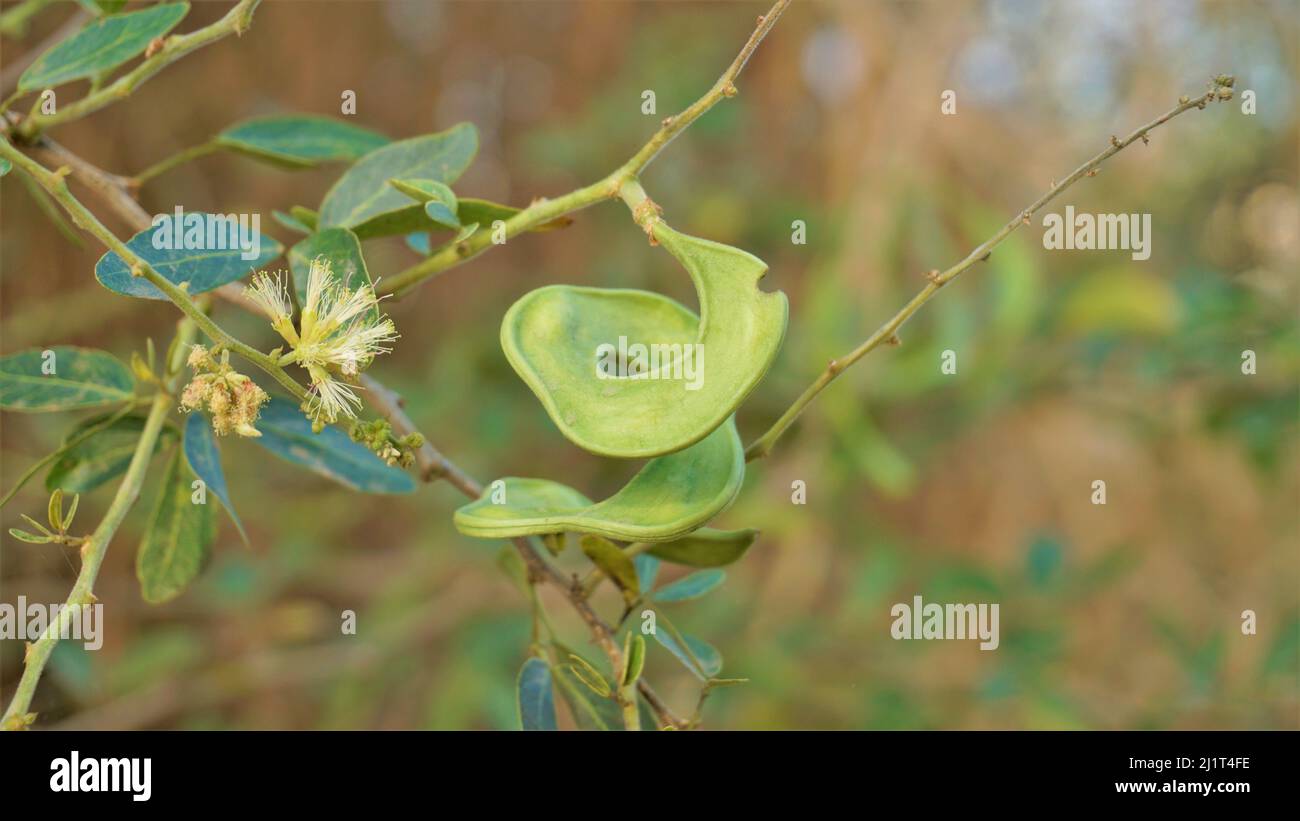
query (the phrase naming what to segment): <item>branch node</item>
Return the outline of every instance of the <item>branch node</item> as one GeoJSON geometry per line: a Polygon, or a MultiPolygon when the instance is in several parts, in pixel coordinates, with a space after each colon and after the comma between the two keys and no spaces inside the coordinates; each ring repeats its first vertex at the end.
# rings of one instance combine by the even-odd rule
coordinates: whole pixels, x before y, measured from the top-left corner
{"type": "Polygon", "coordinates": [[[923,274],[924,278],[936,287],[940,287],[946,283],[940,276],[940,273],[938,269],[931,269],[923,274]]]}
{"type": "Polygon", "coordinates": [[[902,343],[900,336],[896,333],[892,333],[885,343],[894,347],[900,346],[902,343]]]}

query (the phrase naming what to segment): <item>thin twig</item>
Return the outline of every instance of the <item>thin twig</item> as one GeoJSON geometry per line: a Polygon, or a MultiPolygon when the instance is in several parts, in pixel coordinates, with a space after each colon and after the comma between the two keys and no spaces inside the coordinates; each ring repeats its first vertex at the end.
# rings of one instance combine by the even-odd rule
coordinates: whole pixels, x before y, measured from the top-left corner
{"type": "Polygon", "coordinates": [[[178,323],[177,338],[180,343],[172,346],[173,354],[169,369],[176,374],[167,390],[159,391],[155,396],[126,472],[103,519],[82,545],[80,552],[82,563],[77,579],[59,615],[36,641],[27,646],[24,670],[9,706],[0,722],[0,729],[16,729],[29,726],[35,716],[28,711],[42,671],[61,635],[67,630],[73,619],[81,616],[81,608],[96,603],[93,588],[109,543],[139,496],[156,443],[167,417],[176,403],[168,391],[174,390],[185,356],[185,342],[192,341],[196,330],[194,323],[183,317],[178,323]]]}
{"type": "Polygon", "coordinates": [[[827,367],[769,429],[746,448],[745,457],[748,461],[766,457],[777,440],[821,391],[850,366],[883,343],[896,342],[898,329],[942,287],[978,262],[986,259],[996,246],[1022,225],[1028,224],[1035,213],[1080,179],[1090,176],[1101,163],[1135,141],[1146,141],[1149,132],[1185,111],[1204,108],[1211,100],[1230,98],[1232,78],[1222,75],[1213,83],[1211,90],[1195,98],[1181,97],[1179,104],[1150,122],[1138,128],[1122,140],[1112,136],[1107,148],[1077,168],[1028,207],[1020,212],[990,238],[979,245],[958,263],[943,271],[927,274],[927,285],[864,342],[844,356],[831,360],[827,367]]]}
{"type": "Polygon", "coordinates": [[[214,23],[187,34],[167,36],[161,49],[109,85],[89,93],[83,98],[61,106],[51,115],[37,112],[26,118],[17,131],[23,140],[31,141],[49,128],[78,119],[127,97],[141,85],[164,68],[189,53],[233,34],[240,35],[250,27],[253,14],[260,0],[239,0],[235,7],[214,23]]]}

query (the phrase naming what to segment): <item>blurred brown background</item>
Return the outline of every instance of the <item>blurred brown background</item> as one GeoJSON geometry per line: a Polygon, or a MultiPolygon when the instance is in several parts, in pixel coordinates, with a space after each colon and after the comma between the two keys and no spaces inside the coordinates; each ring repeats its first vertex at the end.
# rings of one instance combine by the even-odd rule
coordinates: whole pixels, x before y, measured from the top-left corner
{"type": "MultiPolygon", "coordinates": [[[[1300,727],[1300,554],[1297,550],[1300,200],[1297,194],[1297,10],[1294,2],[932,2],[797,2],[769,36],[727,100],[676,141],[643,177],[674,227],[751,250],[772,266],[764,286],[790,295],[792,320],[780,361],[737,416],[745,439],[762,432],[830,359],[853,348],[922,286],[921,271],[949,266],[1084,159],[1226,71],[1257,95],[1258,114],[1242,115],[1238,100],[1185,114],[1110,161],[1047,209],[1152,214],[1153,257],[1134,263],[1126,251],[1043,251],[1039,219],[939,295],[902,333],[903,347],[875,352],[829,388],[767,460],[751,466],[743,494],[718,525],[764,530],[722,589],[672,610],[674,622],[722,650],[725,675],[751,679],[710,699],[710,728],[1300,727]],[[982,653],[973,642],[893,642],[888,609],[919,593],[928,601],[1001,603],[1001,649],[982,653]],[[958,375],[939,374],[939,352],[958,352],[958,375]],[[1241,635],[1242,610],[1257,611],[1259,635],[1241,635]],[[793,219],[807,221],[808,245],[790,244],[793,219]],[[789,504],[794,479],[808,483],[807,506],[789,504]],[[1092,480],[1107,481],[1107,505],[1090,504],[1092,480]],[[1240,373],[1244,348],[1258,352],[1258,374],[1240,373]],[[957,115],[940,115],[943,90],[956,91],[957,115]]],[[[36,698],[44,727],[514,727],[514,677],[528,645],[528,608],[494,563],[498,545],[458,536],[449,517],[462,498],[442,484],[399,498],[352,495],[234,440],[222,444],[227,477],[253,549],[223,519],[213,562],[198,585],[165,607],[141,602],[132,564],[151,487],[114,542],[96,589],[109,621],[102,651],[61,643],[36,698]],[[359,636],[338,636],[339,610],[358,611],[359,636]]],[[[255,114],[302,112],[338,116],[342,90],[357,91],[357,123],[399,139],[474,121],[483,147],[456,192],[520,204],[596,180],[634,153],[664,117],[694,101],[729,63],[768,4],[631,2],[267,2],[249,32],[191,54],[117,105],[51,135],[99,166],[128,175],[255,114]],[[641,90],[657,92],[657,116],[641,114],[641,90]]],[[[499,351],[498,324],[507,307],[528,289],[551,283],[651,288],[694,304],[688,281],[614,203],[584,211],[567,230],[517,238],[388,306],[404,336],[371,373],[406,394],[414,421],[450,456],[479,477],[546,475],[601,498],[636,469],[581,452],[561,437],[499,351]]],[[[102,248],[69,243],[35,206],[12,172],[1,185],[0,350],[83,343],[126,357],[148,337],[169,339],[174,310],[104,292],[91,273],[102,248]]],[[[286,173],[225,153],[186,165],[144,187],[146,210],[260,211],[263,230],[292,243],[269,211],[318,204],[340,167],[286,173]]],[[[5,538],[0,543],[0,600],[62,601],[76,573],[71,555],[5,538]]],[[[55,446],[74,419],[4,415],[0,488],[55,446]]],[[[673,705],[689,713],[696,687],[670,656],[653,646],[647,673],[673,705]]],[[[417,259],[399,238],[366,243],[371,273],[394,273],[417,259]]],[[[0,42],[7,62],[74,13],[70,2],[42,14],[24,39],[0,42]]],[[[21,671],[21,642],[0,643],[0,692],[7,701],[21,671]]],[[[270,330],[227,308],[218,317],[246,341],[273,348],[270,330]]],[[[2,512],[4,529],[44,504],[37,481],[2,512]]],[[[197,1],[181,31],[218,18],[230,4],[197,1]]],[[[107,487],[82,500],[81,523],[94,522],[112,494],[107,487]]],[[[579,646],[584,632],[558,599],[549,609],[579,646]]],[[[89,194],[83,199],[124,237],[130,231],[89,194]]]]}

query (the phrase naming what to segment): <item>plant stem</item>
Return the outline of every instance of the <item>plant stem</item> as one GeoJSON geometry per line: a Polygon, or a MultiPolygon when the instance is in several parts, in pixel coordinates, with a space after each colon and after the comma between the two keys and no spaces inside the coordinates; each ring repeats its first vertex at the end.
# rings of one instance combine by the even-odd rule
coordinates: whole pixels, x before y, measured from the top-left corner
{"type": "MultiPolygon", "coordinates": [[[[0,729],[16,729],[28,726],[33,718],[28,712],[39,678],[62,632],[71,625],[71,621],[81,615],[81,608],[96,603],[93,588],[109,543],[139,496],[156,443],[165,421],[175,402],[169,391],[159,391],[152,400],[146,421],[126,472],[103,519],[81,546],[82,565],[76,581],[58,617],[34,643],[28,645],[23,673],[11,702],[0,723],[0,729]]],[[[186,343],[192,341],[196,331],[194,323],[183,318],[178,324],[177,344],[173,345],[172,369],[178,370],[184,361],[186,343]]]]}
{"type": "Polygon", "coordinates": [[[1029,224],[1032,216],[1066,189],[1081,179],[1093,175],[1102,162],[1137,140],[1146,140],[1149,132],[1178,115],[1193,108],[1200,109],[1215,99],[1218,91],[1217,87],[1202,95],[1192,98],[1184,98],[1175,107],[1135,130],[1124,139],[1112,137],[1108,147],[1081,165],[1032,204],[1020,212],[992,236],[978,246],[959,262],[942,272],[934,271],[927,275],[928,283],[911,300],[861,344],[843,356],[830,361],[826,368],[776,421],[769,429],[746,448],[745,457],[747,462],[762,458],[769,453],[774,444],[822,390],[850,366],[883,343],[898,344],[897,330],[942,287],[978,262],[987,259],[992,250],[1023,224],[1029,224]]]}
{"type": "MultiPolygon", "coordinates": [[[[764,16],[760,17],[757,26],[736,58],[708,92],[678,115],[666,118],[659,129],[641,149],[622,165],[597,182],[554,199],[538,200],[505,222],[505,235],[507,240],[536,226],[617,196],[621,187],[630,180],[635,180],[672,140],[722,99],[736,94],[735,80],[757,48],[792,0],[778,0],[764,16]]],[[[391,294],[399,297],[425,281],[473,258],[494,245],[492,231],[479,231],[465,241],[446,247],[413,266],[381,280],[376,290],[380,295],[391,294]]]]}
{"type": "Polygon", "coordinates": [[[30,21],[46,7],[52,4],[55,0],[25,0],[0,14],[0,34],[11,37],[21,37],[25,35],[30,21]]]}
{"type": "Polygon", "coordinates": [[[297,399],[304,400],[308,392],[271,357],[240,341],[216,324],[186,291],[161,275],[147,262],[132,251],[110,231],[70,192],[65,178],[72,171],[66,166],[56,171],[50,171],[12,146],[8,141],[0,138],[0,153],[42,186],[63,207],[76,225],[94,236],[125,261],[134,275],[142,276],[156,287],[210,338],[251,362],[274,378],[297,399]]]}
{"type": "Polygon", "coordinates": [[[260,0],[240,0],[229,12],[214,23],[190,33],[167,37],[162,48],[154,55],[145,59],[134,68],[107,86],[67,105],[61,105],[53,114],[33,113],[19,127],[18,132],[25,141],[30,141],[49,128],[83,117],[128,96],[143,83],[167,66],[193,51],[233,34],[241,34],[250,27],[253,14],[260,0]]]}
{"type": "Polygon", "coordinates": [[[176,153],[149,167],[135,175],[130,181],[131,185],[137,188],[153,178],[183,164],[215,152],[221,147],[214,141],[208,141],[176,153]]]}

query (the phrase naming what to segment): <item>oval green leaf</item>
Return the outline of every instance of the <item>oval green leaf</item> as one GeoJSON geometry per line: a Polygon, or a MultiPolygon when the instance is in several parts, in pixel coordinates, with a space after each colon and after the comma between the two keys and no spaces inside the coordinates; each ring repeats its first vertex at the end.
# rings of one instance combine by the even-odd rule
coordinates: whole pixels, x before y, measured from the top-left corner
{"type": "Polygon", "coordinates": [[[396,189],[417,202],[423,205],[426,216],[438,226],[458,230],[462,227],[457,217],[457,198],[450,187],[434,180],[422,179],[392,179],[388,182],[396,189]]]}
{"type": "MultiPolygon", "coordinates": [[[[162,222],[155,218],[155,225],[133,236],[126,246],[150,265],[162,276],[178,286],[184,285],[191,296],[209,291],[239,279],[270,262],[283,252],[283,246],[274,239],[250,228],[246,236],[240,228],[237,215],[215,215],[185,211],[179,244],[172,228],[175,218],[162,222]],[[171,246],[201,245],[213,248],[155,247],[155,236],[158,245],[171,246]],[[247,252],[240,248],[241,241],[250,247],[247,252]]],[[[167,300],[166,296],[144,277],[133,276],[127,263],[112,250],[96,262],[95,277],[108,289],[124,295],[148,299],[167,300]]]]}
{"type": "Polygon", "coordinates": [[[711,569],[696,572],[666,586],[653,594],[652,599],[658,602],[674,602],[690,600],[701,597],[725,582],[725,572],[717,569],[711,569]]]}
{"type": "Polygon", "coordinates": [[[557,728],[550,669],[546,662],[536,657],[530,657],[524,664],[519,674],[517,684],[517,699],[521,729],[526,730],[553,730],[557,728]]]}
{"type": "Polygon", "coordinates": [[[710,644],[689,634],[679,633],[680,642],[660,623],[653,635],[657,642],[671,653],[691,672],[702,680],[708,680],[722,671],[722,655],[710,644]],[[689,649],[689,653],[683,649],[683,644],[689,649]]]}
{"type": "Polygon", "coordinates": [[[140,11],[102,17],[92,22],[72,36],[49,49],[24,71],[19,80],[19,91],[51,87],[73,80],[87,78],[112,70],[144,51],[152,40],[167,33],[188,13],[189,3],[181,2],[157,5],[140,11]]]}
{"type": "Polygon", "coordinates": [[[333,272],[352,289],[371,282],[358,237],[347,228],[327,228],[313,233],[290,248],[288,256],[294,286],[300,300],[307,294],[307,284],[311,263],[318,256],[323,256],[330,261],[333,272]]]}
{"type": "Polygon", "coordinates": [[[127,366],[106,352],[69,346],[57,346],[46,350],[32,349],[0,357],[0,408],[12,411],[54,411],[93,407],[133,400],[133,378],[127,366]]]}
{"type": "Polygon", "coordinates": [[[252,119],[227,128],[215,138],[215,142],[224,148],[283,167],[305,168],[332,161],[352,161],[390,143],[388,137],[337,119],[310,115],[282,115],[252,119]]]}
{"type": "Polygon", "coordinates": [[[656,546],[649,551],[650,555],[672,563],[701,568],[718,567],[733,563],[740,558],[755,540],[759,531],[752,529],[726,531],[707,528],[702,528],[678,540],[656,546]]]}
{"type": "Polygon", "coordinates": [[[248,537],[236,512],[231,501],[214,434],[207,418],[202,413],[194,412],[188,417],[184,430],[184,453],[190,468],[218,498],[234,523],[244,542],[248,544],[248,537]]]}
{"type": "Polygon", "coordinates": [[[407,233],[428,228],[431,224],[422,206],[390,185],[389,179],[429,179],[445,184],[452,184],[472,162],[478,147],[477,131],[472,124],[461,123],[443,132],[395,142],[370,152],[349,168],[326,194],[320,209],[321,227],[340,226],[350,228],[361,238],[407,233]]]}
{"type": "Polygon", "coordinates": [[[276,210],[272,210],[272,217],[282,226],[289,230],[303,234],[310,234],[313,230],[311,227],[290,214],[276,210]]]}
{"type": "Polygon", "coordinates": [[[143,598],[150,603],[158,604],[175,598],[198,576],[206,562],[215,532],[212,505],[192,503],[192,474],[185,465],[181,452],[176,449],[159,489],[159,495],[137,554],[136,569],[143,598]]]}
{"type": "MultiPolygon", "coordinates": [[[[60,489],[70,493],[88,493],[126,472],[145,424],[145,417],[133,415],[124,417],[66,451],[51,467],[45,478],[45,486],[48,491],[60,489]]],[[[103,423],[109,416],[100,415],[86,420],[74,427],[64,439],[66,443],[88,428],[103,423]]],[[[155,447],[155,453],[175,436],[174,428],[164,426],[155,447]]]]}
{"type": "Polygon", "coordinates": [[[481,498],[455,511],[454,525],[465,535],[487,538],[504,538],[560,532],[586,533],[630,541],[670,541],[699,528],[726,508],[738,493],[744,474],[743,449],[733,421],[729,420],[697,444],[680,452],[649,461],[622,489],[604,501],[595,504],[576,490],[550,480],[510,477],[488,486],[481,498]],[[504,503],[494,503],[494,498],[501,498],[499,491],[504,489],[504,503]]]}
{"type": "Polygon", "coordinates": [[[534,290],[515,303],[503,319],[501,338],[506,356],[567,438],[592,453],[621,458],[640,458],[674,452],[701,440],[729,417],[764,376],[778,352],[785,333],[788,307],[785,294],[763,292],[756,286],[767,267],[756,257],[728,246],[679,234],[660,224],[654,235],[692,275],[702,308],[701,319],[668,297],[645,291],[553,286],[534,290]]]}
{"type": "MultiPolygon", "coordinates": [[[[654,556],[643,553],[638,555],[633,559],[638,581],[640,594],[645,595],[653,588],[660,568],[660,560],[654,556]]],[[[676,542],[667,542],[665,546],[676,544],[676,542]]],[[[701,528],[701,532],[708,528],[701,528]]],[[[684,539],[690,539],[689,535],[684,539]]]]}
{"type": "Polygon", "coordinates": [[[362,445],[354,442],[344,431],[328,426],[318,434],[313,433],[311,423],[292,402],[274,396],[263,408],[257,426],[263,435],[252,441],[286,460],[304,466],[351,489],[366,493],[385,494],[411,493],[416,489],[415,481],[406,473],[385,463],[362,445]]]}

